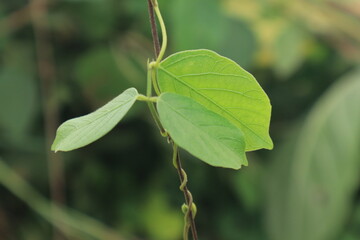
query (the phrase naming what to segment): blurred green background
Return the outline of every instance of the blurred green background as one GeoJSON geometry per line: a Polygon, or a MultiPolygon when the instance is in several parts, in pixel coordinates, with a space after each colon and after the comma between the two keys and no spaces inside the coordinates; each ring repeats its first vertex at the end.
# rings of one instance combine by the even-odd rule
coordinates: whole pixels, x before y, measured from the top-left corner
{"type": "MultiPolygon", "coordinates": [[[[183,201],[176,172],[171,163],[171,148],[158,132],[144,103],[138,103],[115,129],[100,140],[86,147],[72,152],[54,155],[48,151],[58,123],[91,112],[132,85],[144,93],[146,79],[146,60],[154,56],[146,0],[29,0],[1,0],[0,5],[0,240],[64,240],[111,239],[181,240],[183,219],[180,208],[183,201]],[[64,207],[54,208],[50,201],[55,201],[64,207]]],[[[208,48],[234,60],[254,75],[270,97],[273,108],[272,122],[270,131],[275,145],[274,150],[248,153],[249,166],[237,171],[213,168],[182,152],[183,165],[189,176],[189,185],[198,207],[197,223],[200,240],[360,240],[360,0],[158,0],[168,29],[169,41],[168,54],[187,49],[208,48]]]]}

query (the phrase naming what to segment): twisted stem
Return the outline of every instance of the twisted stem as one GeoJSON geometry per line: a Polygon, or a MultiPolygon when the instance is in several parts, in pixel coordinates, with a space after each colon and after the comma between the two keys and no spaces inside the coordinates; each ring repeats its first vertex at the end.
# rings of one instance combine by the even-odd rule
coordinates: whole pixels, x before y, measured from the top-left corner
{"type": "Polygon", "coordinates": [[[186,206],[184,210],[185,218],[184,230],[183,237],[184,235],[184,240],[188,240],[188,237],[189,229],[191,229],[193,240],[198,240],[197,232],[195,222],[194,220],[196,215],[196,205],[194,204],[192,195],[187,186],[187,181],[188,181],[186,172],[185,171],[182,167],[182,166],[178,149],[178,147],[170,138],[170,141],[173,147],[173,164],[174,166],[177,170],[181,184],[180,186],[180,190],[183,191],[185,199],[186,206]]]}
{"type": "MultiPolygon", "coordinates": [[[[152,114],[156,123],[159,128],[162,135],[167,137],[173,148],[173,162],[174,166],[177,170],[181,184],[180,186],[180,190],[183,191],[186,205],[183,210],[185,215],[183,220],[185,221],[183,234],[184,240],[188,240],[189,230],[191,229],[193,240],[198,240],[197,232],[195,223],[194,219],[196,214],[196,206],[193,201],[192,193],[187,189],[187,175],[185,171],[182,167],[178,147],[173,141],[162,126],[154,106],[152,102],[148,102],[149,107],[152,114]]],[[[148,63],[148,82],[147,97],[150,97],[152,92],[151,81],[152,81],[155,91],[159,96],[160,92],[157,86],[157,80],[156,69],[163,57],[167,46],[167,35],[165,25],[160,12],[158,5],[157,0],[148,0],[148,5],[150,24],[152,33],[154,48],[155,52],[156,62],[148,63]],[[162,45],[160,48],[160,45],[155,18],[155,12],[158,19],[161,27],[162,35],[162,45]]]]}
{"type": "MultiPolygon", "coordinates": [[[[147,101],[148,106],[152,116],[156,124],[159,129],[162,136],[166,136],[166,132],[161,123],[156,109],[153,102],[151,101],[147,101]]],[[[149,99],[154,99],[154,97],[151,97],[152,91],[152,76],[153,68],[152,68],[150,63],[148,62],[147,82],[147,90],[146,97],[149,99]]]]}

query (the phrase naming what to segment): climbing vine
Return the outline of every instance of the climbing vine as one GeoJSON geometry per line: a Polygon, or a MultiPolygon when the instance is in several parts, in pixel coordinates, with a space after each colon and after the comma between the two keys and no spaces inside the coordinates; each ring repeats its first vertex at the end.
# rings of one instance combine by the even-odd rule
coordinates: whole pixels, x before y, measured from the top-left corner
{"type": "Polygon", "coordinates": [[[149,0],[149,10],[155,49],[156,59],[147,63],[147,86],[146,95],[141,94],[134,88],[128,89],[99,109],[87,115],[66,121],[59,127],[52,147],[52,151],[70,151],[87,145],[102,137],[115,127],[137,101],[146,102],[153,118],[162,135],[173,147],[173,165],[177,169],[181,184],[179,189],[184,192],[185,204],[181,207],[184,214],[184,228],[183,239],[187,240],[190,229],[194,240],[198,239],[194,218],[197,213],[197,208],[194,202],[192,195],[187,186],[187,175],[181,164],[179,152],[180,147],[206,163],[216,167],[238,169],[248,164],[245,153],[263,148],[272,149],[273,144],[269,134],[269,127],[271,111],[270,102],[266,94],[253,76],[233,61],[214,52],[206,49],[182,51],[163,59],[167,46],[167,34],[165,25],[156,0],[149,0]],[[158,40],[154,15],[156,15],[161,28],[162,38],[161,48],[157,46],[158,40]]]}

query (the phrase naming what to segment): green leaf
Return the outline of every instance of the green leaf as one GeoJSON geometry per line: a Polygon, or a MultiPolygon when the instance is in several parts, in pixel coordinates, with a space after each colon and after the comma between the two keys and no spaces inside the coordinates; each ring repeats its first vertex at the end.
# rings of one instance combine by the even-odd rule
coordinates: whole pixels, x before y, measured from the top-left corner
{"type": "Polygon", "coordinates": [[[162,92],[171,92],[190,97],[198,102],[210,110],[215,112],[227,119],[236,126],[241,129],[244,134],[246,143],[246,151],[256,150],[261,148],[272,149],[273,145],[272,141],[269,135],[269,126],[271,111],[271,107],[270,102],[266,94],[253,76],[230,59],[223,57],[212,51],[208,50],[193,50],[189,51],[180,52],[170,56],[161,63],[158,69],[158,80],[159,86],[162,92]]]}
{"type": "Polygon", "coordinates": [[[132,106],[136,100],[138,93],[135,88],[129,88],[121,94],[96,111],[84,116],[72,119],[65,122],[58,128],[55,140],[51,148],[54,151],[70,151],[87,145],[95,141],[103,136],[115,127],[115,126],[124,116],[132,106]]]}
{"type": "Polygon", "coordinates": [[[286,145],[277,147],[281,151],[274,156],[275,162],[269,170],[267,203],[268,217],[268,228],[270,235],[270,239],[279,240],[327,240],[339,235],[343,229],[344,224],[348,224],[348,215],[354,201],[354,196],[359,188],[360,172],[360,105],[360,69],[335,84],[315,106],[310,113],[302,127],[295,127],[298,131],[297,135],[285,139],[286,145]]]}
{"type": "Polygon", "coordinates": [[[160,119],[164,127],[169,133],[175,143],[203,161],[213,166],[238,169],[243,165],[247,165],[247,160],[245,154],[245,144],[244,137],[241,131],[226,119],[215,113],[207,109],[197,102],[190,98],[172,93],[165,93],[160,95],[157,105],[160,119]]]}

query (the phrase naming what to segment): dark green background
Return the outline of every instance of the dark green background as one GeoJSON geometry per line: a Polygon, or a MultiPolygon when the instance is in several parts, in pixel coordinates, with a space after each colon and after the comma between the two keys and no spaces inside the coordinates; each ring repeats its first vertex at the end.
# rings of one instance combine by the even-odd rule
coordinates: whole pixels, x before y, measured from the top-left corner
{"type": "MultiPolygon", "coordinates": [[[[197,223],[200,239],[205,240],[334,240],[360,240],[360,197],[359,193],[360,141],[360,97],[347,95],[341,88],[360,80],[360,72],[356,70],[360,59],[360,5],[358,1],[272,0],[158,0],[168,30],[169,44],[166,55],[188,49],[208,48],[234,60],[254,75],[271,99],[273,110],[270,132],[275,146],[273,151],[262,150],[248,154],[249,166],[237,171],[211,167],[182,151],[182,159],[189,178],[188,184],[198,207],[197,223]],[[307,161],[304,153],[313,154],[307,161]],[[316,121],[322,117],[326,123],[316,121]],[[335,103],[336,99],[348,99],[335,103]],[[325,110],[332,107],[331,114],[325,110]]],[[[137,103],[119,125],[102,139],[82,149],[62,154],[64,161],[66,205],[101,221],[127,239],[166,240],[181,240],[183,219],[180,208],[183,201],[176,172],[171,163],[171,148],[159,134],[144,103],[137,103]]],[[[57,83],[55,92],[49,99],[59,103],[60,122],[91,112],[129,87],[135,86],[141,93],[145,92],[147,58],[154,58],[146,0],[51,0],[47,21],[49,40],[54,51],[57,83]]],[[[20,0],[2,0],[0,6],[0,158],[44,196],[49,199],[49,186],[43,114],[43,97],[37,68],[36,43],[30,13],[18,13],[30,3],[20,0]]],[[[25,204],[28,199],[19,199],[0,183],[0,240],[47,240],[52,238],[52,226],[25,204]]],[[[65,239],[96,239],[85,235],[81,237],[65,237],[65,239]]]]}

